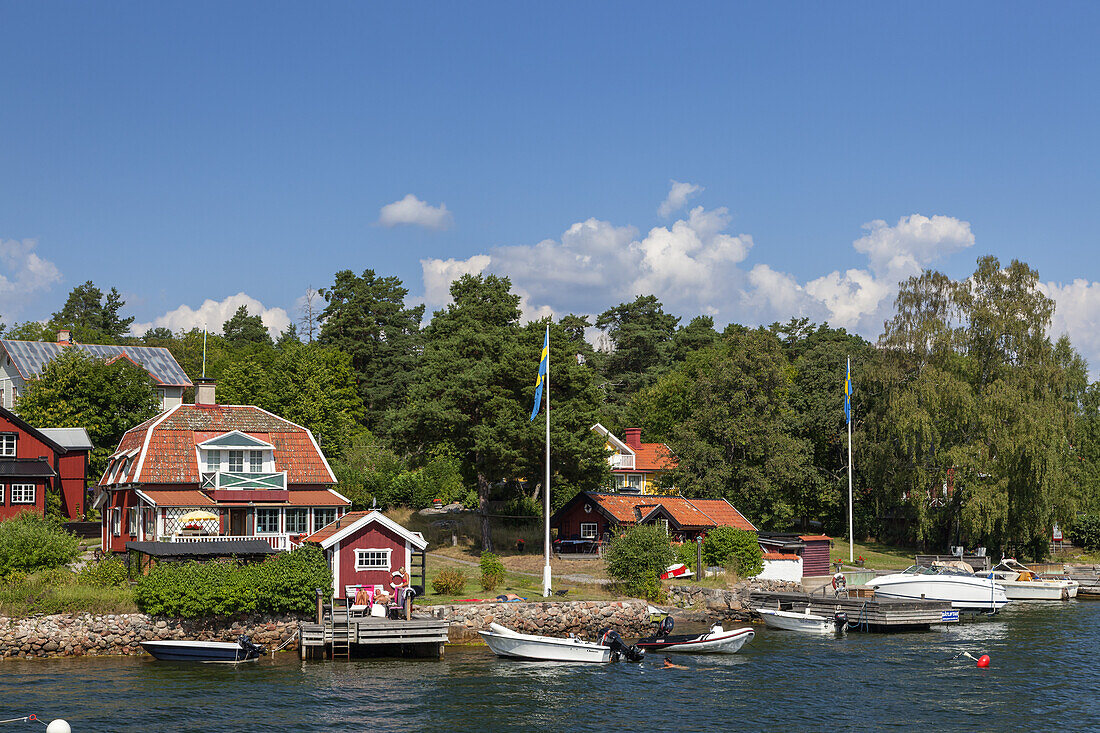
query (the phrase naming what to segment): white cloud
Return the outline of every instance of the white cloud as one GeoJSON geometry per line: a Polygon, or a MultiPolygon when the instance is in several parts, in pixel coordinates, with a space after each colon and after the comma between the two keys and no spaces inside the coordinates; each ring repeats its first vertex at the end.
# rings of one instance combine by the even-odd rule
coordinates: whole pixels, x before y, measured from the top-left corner
{"type": "Polygon", "coordinates": [[[480,274],[490,265],[490,257],[486,255],[475,255],[465,260],[447,259],[420,259],[425,290],[423,298],[417,300],[426,304],[425,318],[430,318],[432,310],[443,307],[451,301],[450,288],[452,282],[467,274],[480,274]]]}
{"type": "Polygon", "coordinates": [[[1088,361],[1091,374],[1095,377],[1100,366],[1100,283],[1079,278],[1068,284],[1051,282],[1039,284],[1039,290],[1055,301],[1056,307],[1050,330],[1054,338],[1064,334],[1068,335],[1072,344],[1088,361]]]}
{"type": "Polygon", "coordinates": [[[242,292],[219,301],[206,299],[196,310],[185,304],[149,322],[132,324],[131,331],[134,335],[143,335],[149,328],[165,327],[174,332],[188,331],[194,328],[205,328],[212,333],[220,333],[224,323],[232,317],[240,306],[245,306],[250,315],[260,315],[271,336],[275,338],[290,325],[291,319],[285,310],[279,307],[267,308],[258,300],[242,292]]]}
{"type": "Polygon", "coordinates": [[[378,223],[383,226],[390,227],[401,225],[413,225],[431,229],[441,230],[449,228],[453,222],[452,214],[442,202],[439,206],[433,206],[419,199],[414,194],[407,194],[404,198],[381,207],[378,223]]]}
{"type": "Polygon", "coordinates": [[[971,246],[976,242],[969,223],[952,217],[936,215],[931,217],[914,214],[907,217],[901,217],[896,225],[890,228],[884,220],[875,220],[862,225],[869,233],[852,243],[856,250],[867,255],[871,269],[876,275],[894,277],[897,281],[919,273],[926,266],[944,257],[971,246]]]}
{"type": "Polygon", "coordinates": [[[0,240],[0,313],[9,324],[22,312],[27,301],[37,295],[48,290],[63,279],[59,270],[51,261],[41,258],[35,251],[38,242],[32,239],[14,240],[0,240]]]}
{"type": "Polygon", "coordinates": [[[685,206],[689,198],[705,189],[701,186],[685,182],[680,182],[670,179],[670,189],[666,199],[662,202],[658,208],[658,213],[662,218],[666,218],[685,206]]]}

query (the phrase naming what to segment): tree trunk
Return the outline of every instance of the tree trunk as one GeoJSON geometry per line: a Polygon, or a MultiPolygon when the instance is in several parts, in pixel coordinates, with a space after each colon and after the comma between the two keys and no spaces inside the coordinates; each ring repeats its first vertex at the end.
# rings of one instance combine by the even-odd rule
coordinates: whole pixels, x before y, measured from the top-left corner
{"type": "Polygon", "coordinates": [[[489,483],[483,473],[479,472],[477,476],[478,505],[479,509],[481,528],[482,552],[492,552],[493,548],[488,511],[488,505],[490,488],[489,483]]]}

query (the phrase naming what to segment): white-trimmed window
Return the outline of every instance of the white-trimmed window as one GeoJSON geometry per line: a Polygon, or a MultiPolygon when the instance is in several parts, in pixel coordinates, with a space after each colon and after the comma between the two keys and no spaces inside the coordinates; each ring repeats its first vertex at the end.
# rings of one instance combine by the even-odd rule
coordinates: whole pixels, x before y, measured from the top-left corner
{"type": "Polygon", "coordinates": [[[256,508],[256,534],[271,534],[279,532],[279,514],[280,510],[277,508],[256,508]]]}
{"type": "Polygon", "coordinates": [[[289,508],[285,510],[286,514],[286,533],[298,533],[300,534],[308,532],[308,509],[302,508],[289,508]]]}
{"type": "Polygon", "coordinates": [[[318,530],[331,523],[337,519],[337,510],[333,507],[327,507],[323,508],[314,508],[314,529],[318,530]]]}
{"type": "Polygon", "coordinates": [[[5,490],[5,486],[2,484],[0,484],[0,505],[4,505],[5,490]]]}
{"type": "Polygon", "coordinates": [[[228,472],[242,473],[244,469],[244,451],[240,450],[230,450],[228,453],[228,472]]]}
{"type": "Polygon", "coordinates": [[[658,518],[656,521],[656,525],[664,530],[665,534],[668,535],[669,533],[669,523],[667,519],[663,518],[658,518]]]}
{"type": "Polygon", "coordinates": [[[597,523],[591,522],[582,522],[580,525],[580,539],[595,539],[597,536],[597,531],[598,527],[597,523]]]}
{"type": "Polygon", "coordinates": [[[221,452],[217,450],[206,450],[206,471],[212,473],[220,471],[221,467],[221,452]]]}
{"type": "Polygon", "coordinates": [[[36,486],[34,483],[28,484],[24,483],[22,484],[11,484],[10,489],[10,498],[12,504],[35,504],[36,486]]]}
{"type": "Polygon", "coordinates": [[[122,508],[115,507],[110,509],[111,515],[111,532],[113,536],[117,537],[121,535],[121,516],[122,508]]]}
{"type": "Polygon", "coordinates": [[[146,539],[151,538],[155,535],[156,515],[156,509],[152,508],[145,508],[143,511],[144,534],[146,539]]]}
{"type": "Polygon", "coordinates": [[[16,446],[17,442],[17,435],[14,433],[5,433],[0,435],[0,456],[13,457],[17,454],[16,446]]]}
{"type": "Polygon", "coordinates": [[[140,524],[139,516],[140,518],[139,510],[136,506],[128,508],[127,534],[134,537],[138,536],[140,524]]]}
{"type": "Polygon", "coordinates": [[[249,471],[252,473],[259,473],[263,472],[263,452],[257,450],[255,451],[249,451],[249,471]]]}
{"type": "Polygon", "coordinates": [[[369,570],[389,570],[390,566],[390,561],[391,549],[369,549],[356,549],[356,571],[369,570]]]}

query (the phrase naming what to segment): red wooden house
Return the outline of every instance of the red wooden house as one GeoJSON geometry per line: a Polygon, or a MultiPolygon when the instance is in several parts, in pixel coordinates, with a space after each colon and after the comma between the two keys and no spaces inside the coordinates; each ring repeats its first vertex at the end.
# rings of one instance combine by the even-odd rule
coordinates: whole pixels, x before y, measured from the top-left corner
{"type": "Polygon", "coordinates": [[[197,542],[225,539],[265,539],[274,549],[284,550],[345,514],[351,502],[333,489],[337,480],[310,430],[255,406],[216,404],[212,380],[198,384],[195,404],[176,406],[126,432],[99,483],[96,502],[103,515],[102,533],[104,550],[123,552],[128,541],[197,542]]]}
{"type": "Polygon", "coordinates": [[[413,576],[412,585],[423,585],[426,539],[419,533],[410,531],[377,511],[350,512],[333,523],[306,537],[304,541],[320,545],[331,567],[336,598],[344,597],[349,586],[382,585],[389,593],[392,573],[403,568],[413,576]]]}
{"type": "Polygon", "coordinates": [[[48,491],[60,493],[61,515],[73,520],[81,519],[84,512],[84,497],[89,451],[92,447],[86,432],[81,428],[49,429],[36,429],[6,408],[0,407],[0,520],[13,517],[24,511],[31,510],[44,515],[48,491]]]}

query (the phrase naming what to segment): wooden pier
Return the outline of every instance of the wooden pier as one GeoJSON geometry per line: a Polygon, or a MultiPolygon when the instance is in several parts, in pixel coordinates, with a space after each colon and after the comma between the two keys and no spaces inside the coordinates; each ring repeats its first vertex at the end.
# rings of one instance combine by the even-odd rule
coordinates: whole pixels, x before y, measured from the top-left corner
{"type": "Polygon", "coordinates": [[[926,630],[932,625],[958,623],[960,614],[946,601],[909,600],[821,595],[791,592],[752,591],[748,605],[754,610],[765,608],[799,611],[809,607],[811,613],[832,617],[835,612],[847,613],[849,630],[876,632],[926,630]]]}
{"type": "Polygon", "coordinates": [[[430,618],[418,618],[393,620],[373,617],[348,618],[337,612],[334,616],[326,615],[323,623],[299,623],[301,659],[316,658],[346,659],[375,656],[443,657],[445,644],[448,640],[448,623],[430,618]]]}

